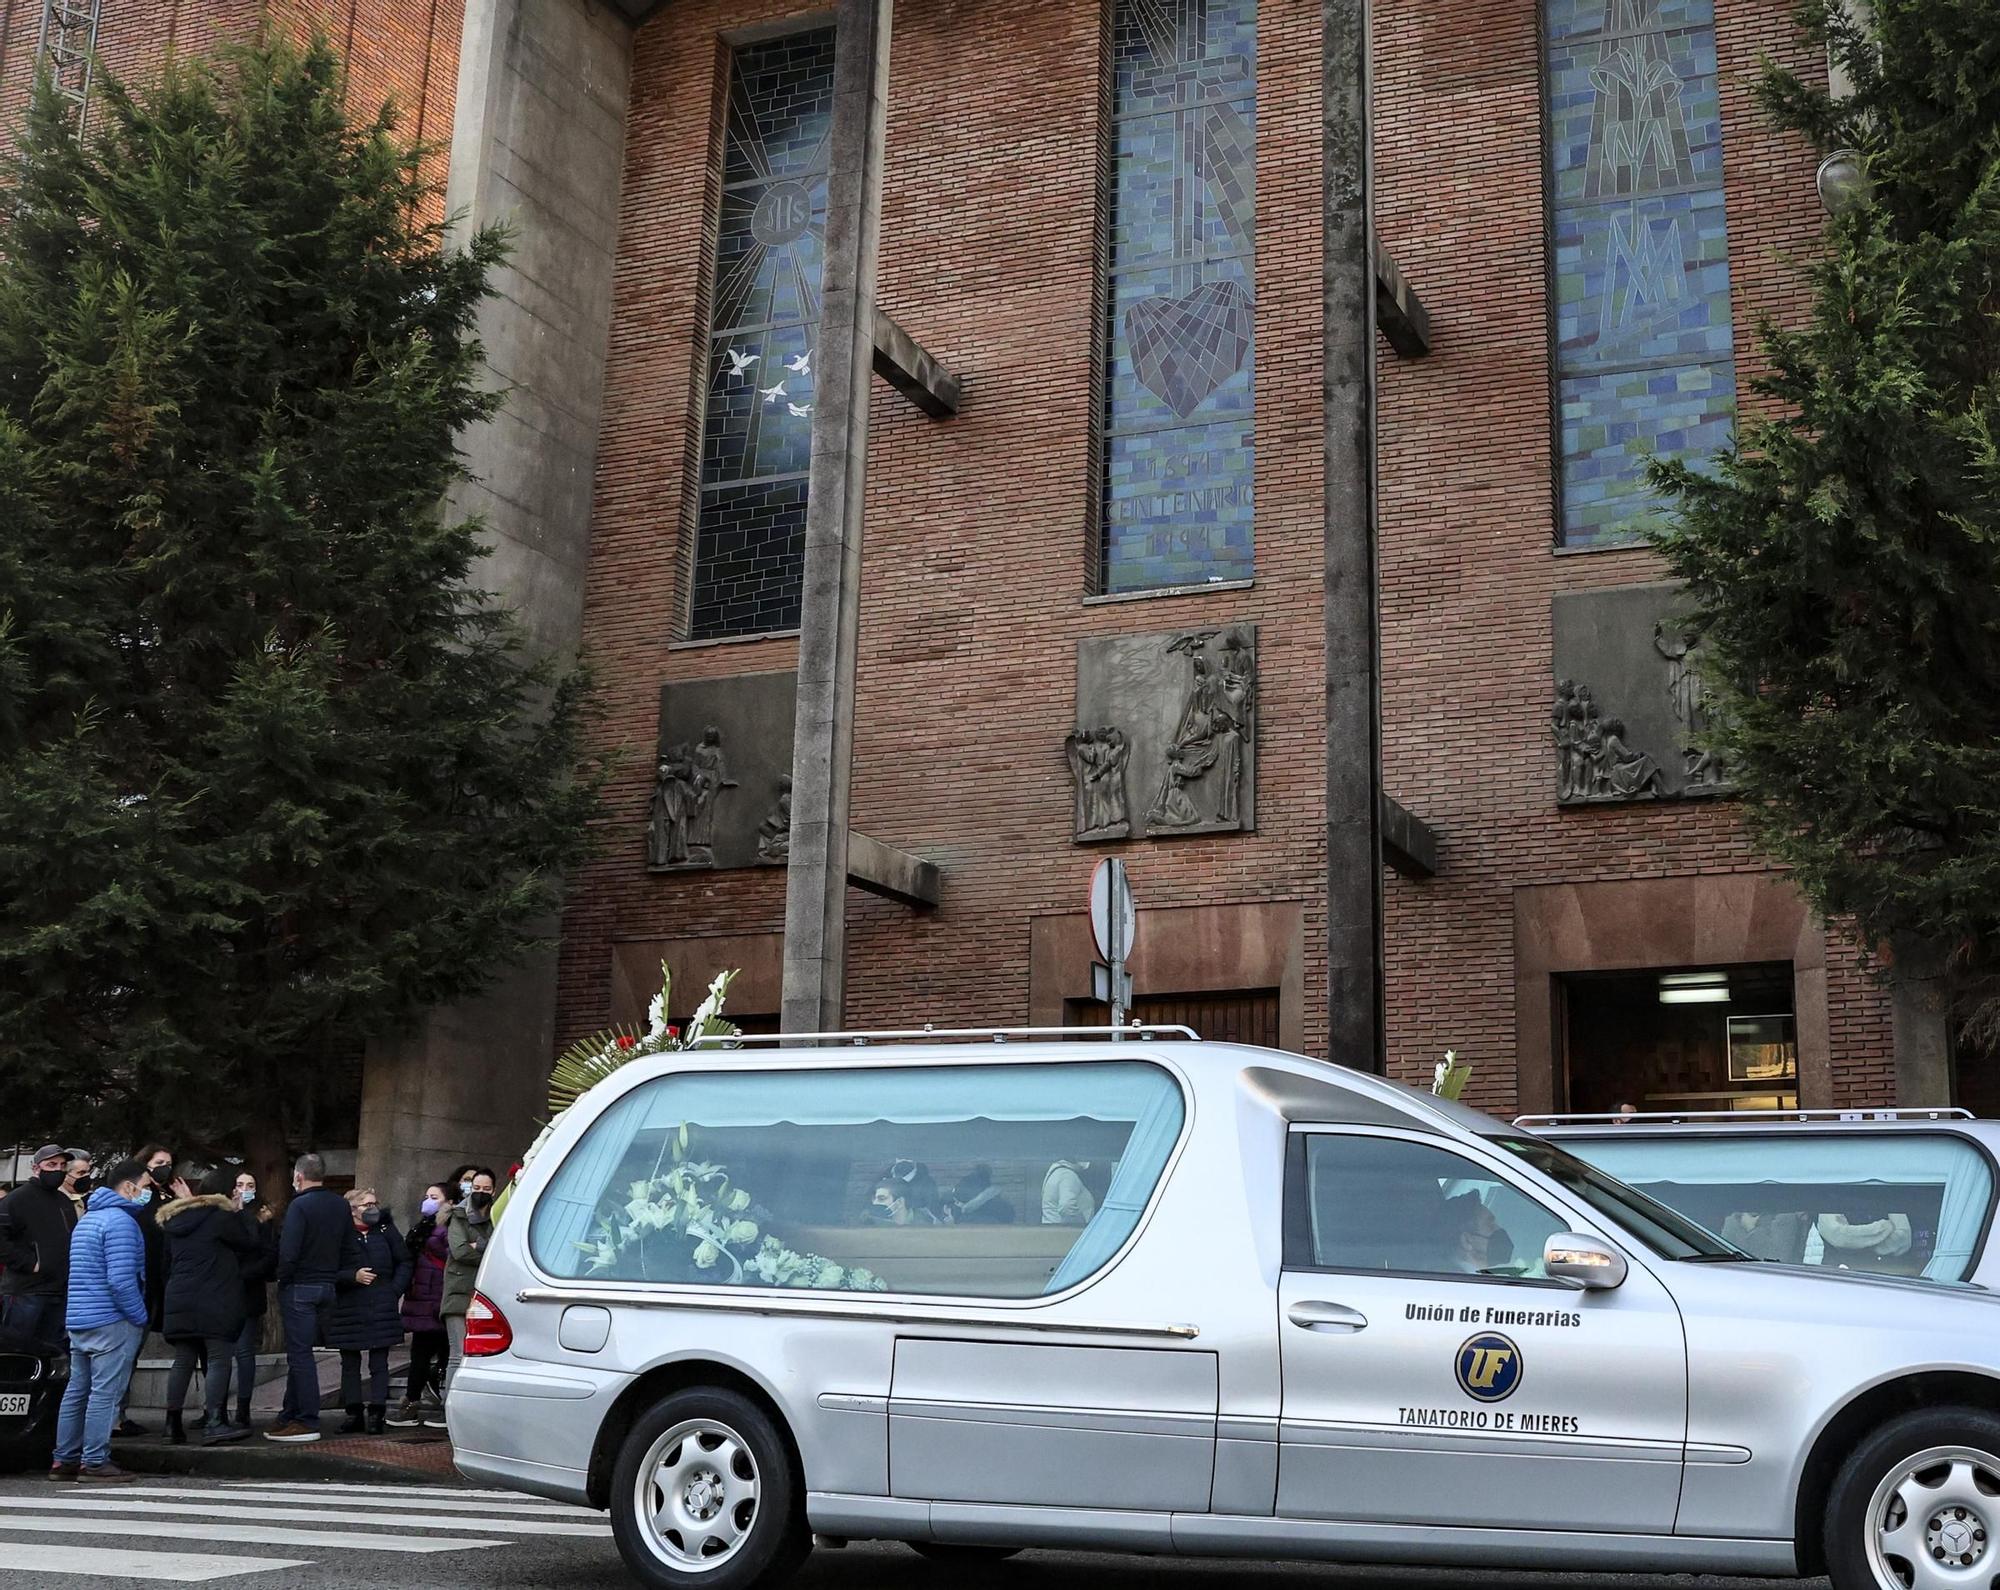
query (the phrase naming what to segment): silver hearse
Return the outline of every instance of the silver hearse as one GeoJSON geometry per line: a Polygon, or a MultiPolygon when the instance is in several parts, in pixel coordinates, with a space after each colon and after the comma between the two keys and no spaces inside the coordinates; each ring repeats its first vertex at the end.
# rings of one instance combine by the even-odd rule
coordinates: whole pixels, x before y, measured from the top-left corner
{"type": "Polygon", "coordinates": [[[968,1560],[1032,1546],[1439,1564],[1831,1575],[1838,1590],[1990,1585],[2000,1573],[2000,1301],[1979,1290],[1765,1265],[1546,1141],[1454,1104],[1297,1056],[1157,1030],[1144,1040],[885,1034],[849,1046],[667,1054],[631,1063],[566,1113],[519,1187],[484,1264],[448,1409],[458,1468],[479,1479],[608,1509],[625,1563],[646,1584],[728,1590],[780,1581],[819,1543],[881,1538],[968,1560]]]}

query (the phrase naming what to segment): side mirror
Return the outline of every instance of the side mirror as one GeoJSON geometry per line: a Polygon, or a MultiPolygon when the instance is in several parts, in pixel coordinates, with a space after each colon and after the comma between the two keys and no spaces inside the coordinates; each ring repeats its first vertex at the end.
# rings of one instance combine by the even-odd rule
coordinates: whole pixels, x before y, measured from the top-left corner
{"type": "Polygon", "coordinates": [[[1550,1278],[1561,1280],[1586,1290],[1614,1289],[1624,1283],[1629,1268],[1625,1257],[1600,1237],[1568,1231],[1551,1235],[1545,1242],[1543,1253],[1544,1270],[1550,1278]]]}

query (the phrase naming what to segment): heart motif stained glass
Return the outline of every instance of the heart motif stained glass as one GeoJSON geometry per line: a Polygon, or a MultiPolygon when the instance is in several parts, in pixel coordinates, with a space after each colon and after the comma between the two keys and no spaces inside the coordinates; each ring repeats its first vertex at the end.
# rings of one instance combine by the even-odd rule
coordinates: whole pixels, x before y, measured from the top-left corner
{"type": "Polygon", "coordinates": [[[1239,283],[1214,279],[1181,296],[1157,295],[1136,303],[1126,311],[1125,327],[1134,369],[1141,383],[1185,420],[1242,366],[1250,350],[1253,318],[1253,300],[1239,283]]]}

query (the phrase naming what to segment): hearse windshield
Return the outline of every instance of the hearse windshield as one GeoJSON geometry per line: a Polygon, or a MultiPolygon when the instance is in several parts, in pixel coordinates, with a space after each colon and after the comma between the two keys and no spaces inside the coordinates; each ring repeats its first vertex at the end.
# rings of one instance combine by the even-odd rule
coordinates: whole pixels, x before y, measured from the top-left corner
{"type": "Polygon", "coordinates": [[[1694,1262],[1748,1260],[1750,1256],[1660,1203],[1546,1141],[1498,1135],[1488,1140],[1532,1166],[1627,1232],[1661,1258],[1694,1262]]]}

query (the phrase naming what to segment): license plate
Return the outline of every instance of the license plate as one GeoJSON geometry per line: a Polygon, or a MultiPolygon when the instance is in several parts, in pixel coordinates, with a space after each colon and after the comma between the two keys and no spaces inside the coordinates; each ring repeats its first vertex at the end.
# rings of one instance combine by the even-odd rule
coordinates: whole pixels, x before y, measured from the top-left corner
{"type": "Polygon", "coordinates": [[[30,1396],[26,1394],[0,1394],[0,1417],[9,1416],[26,1416],[30,1409],[30,1396]]]}

